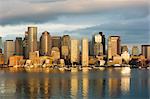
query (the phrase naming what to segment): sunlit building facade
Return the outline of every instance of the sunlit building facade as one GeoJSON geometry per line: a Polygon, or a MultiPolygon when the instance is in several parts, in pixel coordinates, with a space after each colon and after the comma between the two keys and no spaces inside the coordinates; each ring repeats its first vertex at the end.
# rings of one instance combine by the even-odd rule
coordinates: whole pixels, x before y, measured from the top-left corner
{"type": "Polygon", "coordinates": [[[146,57],[144,58],[148,58],[146,59],[150,60],[150,45],[142,45],[142,55],[146,57]]]}
{"type": "Polygon", "coordinates": [[[15,55],[19,55],[22,56],[23,54],[23,42],[21,37],[16,37],[15,44],[15,55]]]}
{"type": "Polygon", "coordinates": [[[82,41],[82,66],[88,66],[89,62],[89,56],[88,51],[89,53],[88,48],[88,39],[87,38],[83,38],[82,41]]]}

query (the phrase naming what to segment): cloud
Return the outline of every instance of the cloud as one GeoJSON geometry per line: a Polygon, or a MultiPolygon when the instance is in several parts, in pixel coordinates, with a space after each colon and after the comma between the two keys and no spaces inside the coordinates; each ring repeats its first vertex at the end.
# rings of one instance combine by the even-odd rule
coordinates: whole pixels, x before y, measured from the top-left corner
{"type": "MultiPolygon", "coordinates": [[[[85,20],[87,16],[91,16],[91,19],[93,19],[92,17],[93,15],[97,15],[99,17],[104,16],[102,17],[107,17],[108,21],[110,19],[133,19],[137,18],[146,17],[147,16],[149,12],[148,11],[149,4],[147,0],[99,0],[0,0],[0,13],[2,13],[0,16],[0,25],[16,24],[33,23],[45,23],[50,21],[51,22],[57,21],[63,17],[67,19],[68,17],[72,17],[71,19],[72,21],[75,17],[76,18],[80,20],[80,17],[82,20],[84,16],[85,20]]],[[[66,20],[66,22],[70,21],[71,20],[66,20]]],[[[90,21],[92,24],[92,20],[87,20],[90,21]]]]}

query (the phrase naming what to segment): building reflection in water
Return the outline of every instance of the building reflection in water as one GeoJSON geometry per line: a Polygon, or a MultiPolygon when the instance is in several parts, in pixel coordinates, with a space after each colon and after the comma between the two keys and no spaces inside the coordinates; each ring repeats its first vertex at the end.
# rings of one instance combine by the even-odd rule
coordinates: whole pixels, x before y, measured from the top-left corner
{"type": "Polygon", "coordinates": [[[0,99],[6,98],[15,99],[19,97],[22,97],[22,99],[33,99],[38,98],[51,99],[80,99],[78,98],[87,99],[97,99],[118,98],[122,98],[127,99],[130,97],[141,98],[145,98],[149,97],[150,90],[150,77],[149,70],[143,70],[133,69],[131,70],[126,68],[123,68],[119,69],[108,69],[101,71],[78,72],[73,73],[69,72],[60,73],[60,72],[47,73],[43,72],[35,72],[37,73],[28,72],[28,73],[22,70],[17,71],[16,69],[6,70],[0,70],[0,99]]]}

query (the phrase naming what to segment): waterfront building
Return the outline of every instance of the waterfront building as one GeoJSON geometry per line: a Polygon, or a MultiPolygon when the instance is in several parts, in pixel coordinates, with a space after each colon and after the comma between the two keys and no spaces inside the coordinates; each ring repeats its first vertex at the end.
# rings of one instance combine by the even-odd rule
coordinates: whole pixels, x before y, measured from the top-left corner
{"type": "Polygon", "coordinates": [[[120,36],[110,36],[108,40],[108,59],[112,59],[114,57],[112,56],[119,55],[120,55],[121,50],[120,46],[121,48],[120,43],[120,36]]]}
{"type": "Polygon", "coordinates": [[[61,36],[52,36],[52,47],[58,47],[60,50],[61,46],[61,36]]]}
{"type": "Polygon", "coordinates": [[[114,55],[113,58],[113,64],[117,64],[121,65],[122,63],[122,57],[119,55],[114,55]]]}
{"type": "Polygon", "coordinates": [[[0,37],[0,49],[2,49],[2,45],[3,45],[2,41],[2,37],[0,37]]]}
{"type": "Polygon", "coordinates": [[[26,30],[25,35],[23,42],[23,55],[25,59],[29,58],[29,54],[28,41],[28,32],[26,30]]]}
{"type": "Polygon", "coordinates": [[[124,51],[121,55],[122,58],[126,64],[128,64],[130,60],[130,54],[126,51],[124,51]]]}
{"type": "Polygon", "coordinates": [[[23,54],[23,42],[21,37],[16,37],[15,44],[15,55],[19,55],[22,56],[23,54]]]}
{"type": "Polygon", "coordinates": [[[40,55],[45,56],[45,55],[48,56],[50,55],[51,47],[51,37],[49,33],[50,32],[44,31],[46,32],[43,32],[41,37],[40,38],[40,55]]]}
{"type": "Polygon", "coordinates": [[[0,53],[0,66],[4,64],[4,54],[0,53]]]}
{"type": "Polygon", "coordinates": [[[63,35],[61,45],[61,58],[68,59],[70,59],[70,49],[71,43],[70,36],[68,35],[63,35]]]}
{"type": "Polygon", "coordinates": [[[53,61],[58,61],[56,60],[60,59],[60,51],[58,47],[53,47],[51,51],[51,57],[53,57],[53,61]]]}
{"type": "Polygon", "coordinates": [[[2,49],[0,47],[0,53],[2,53],[2,49]]]}
{"type": "Polygon", "coordinates": [[[33,52],[29,52],[29,58],[31,61],[35,66],[40,65],[42,64],[40,64],[41,62],[40,63],[39,51],[35,51],[33,52]]]}
{"type": "Polygon", "coordinates": [[[126,50],[128,53],[128,49],[127,45],[123,45],[125,46],[121,46],[121,53],[124,53],[126,50]]]}
{"type": "Polygon", "coordinates": [[[139,50],[138,46],[133,46],[132,49],[132,55],[134,56],[138,56],[139,54],[139,50]]]}
{"type": "Polygon", "coordinates": [[[79,64],[80,59],[79,58],[80,53],[79,48],[79,41],[75,39],[72,39],[71,42],[71,63],[74,64],[79,64]]]}
{"type": "Polygon", "coordinates": [[[14,55],[15,53],[15,42],[14,44],[13,40],[6,40],[4,43],[4,56],[5,64],[8,64],[9,57],[14,55]]]}
{"type": "Polygon", "coordinates": [[[28,40],[27,38],[28,42],[28,46],[29,52],[32,52],[37,51],[37,27],[28,27],[28,40]]]}
{"type": "Polygon", "coordinates": [[[100,55],[105,55],[105,35],[103,35],[103,32],[99,32],[99,34],[94,35],[93,38],[93,55],[97,56],[100,55]]]}
{"type": "Polygon", "coordinates": [[[142,45],[142,50],[141,48],[142,52],[142,55],[146,57],[144,58],[148,58],[146,59],[150,60],[150,45],[142,45]]]}
{"type": "Polygon", "coordinates": [[[89,51],[88,46],[88,39],[84,38],[82,40],[82,66],[88,66],[89,64],[89,58],[88,49],[89,51]]]}
{"type": "Polygon", "coordinates": [[[20,56],[16,55],[14,56],[10,56],[9,59],[9,66],[17,66],[21,65],[21,61],[23,60],[23,56],[18,55],[20,56]]]}

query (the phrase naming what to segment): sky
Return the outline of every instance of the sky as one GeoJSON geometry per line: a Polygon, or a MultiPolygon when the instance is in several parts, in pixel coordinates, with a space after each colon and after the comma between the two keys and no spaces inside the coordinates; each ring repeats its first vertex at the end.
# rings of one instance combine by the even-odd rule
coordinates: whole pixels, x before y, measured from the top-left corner
{"type": "Polygon", "coordinates": [[[74,38],[78,38],[80,39],[84,37],[92,38],[91,36],[99,32],[103,32],[107,37],[111,35],[117,35],[121,36],[121,42],[124,44],[150,44],[150,0],[0,0],[0,35],[5,39],[15,39],[16,36],[24,37],[24,34],[28,26],[38,26],[38,36],[39,38],[43,31],[48,31],[52,35],[60,35],[69,34],[74,38]]]}

